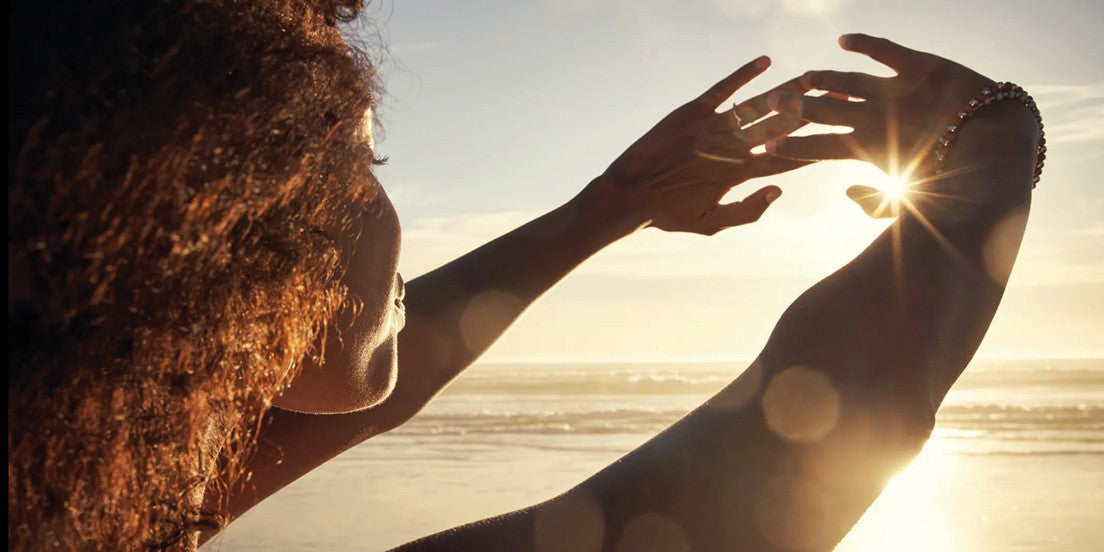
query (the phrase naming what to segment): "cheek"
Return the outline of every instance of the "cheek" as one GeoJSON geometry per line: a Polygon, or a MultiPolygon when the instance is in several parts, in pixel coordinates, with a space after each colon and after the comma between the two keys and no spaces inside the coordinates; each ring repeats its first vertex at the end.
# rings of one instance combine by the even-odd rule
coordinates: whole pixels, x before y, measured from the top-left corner
{"type": "Polygon", "coordinates": [[[357,379],[363,386],[359,394],[367,398],[370,403],[377,404],[389,395],[394,387],[397,369],[397,337],[405,318],[404,313],[398,309],[391,302],[387,307],[372,311],[365,310],[360,313],[361,334],[356,341],[356,349],[352,356],[361,373],[357,379]]]}
{"type": "Polygon", "coordinates": [[[374,406],[384,401],[394,390],[397,380],[397,338],[393,333],[373,351],[368,367],[368,373],[364,379],[367,387],[365,394],[369,399],[369,406],[374,406]]]}

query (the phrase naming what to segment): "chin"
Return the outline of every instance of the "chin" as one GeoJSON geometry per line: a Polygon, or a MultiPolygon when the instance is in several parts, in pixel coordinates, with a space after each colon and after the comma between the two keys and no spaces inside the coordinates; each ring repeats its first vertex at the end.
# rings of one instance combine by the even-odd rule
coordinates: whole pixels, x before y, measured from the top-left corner
{"type": "Polygon", "coordinates": [[[395,389],[397,378],[397,341],[393,338],[378,345],[370,354],[366,366],[362,364],[358,370],[351,371],[338,378],[326,377],[320,372],[305,372],[300,374],[292,386],[273,400],[272,404],[282,409],[307,414],[343,414],[364,410],[383,403],[395,389]]]}

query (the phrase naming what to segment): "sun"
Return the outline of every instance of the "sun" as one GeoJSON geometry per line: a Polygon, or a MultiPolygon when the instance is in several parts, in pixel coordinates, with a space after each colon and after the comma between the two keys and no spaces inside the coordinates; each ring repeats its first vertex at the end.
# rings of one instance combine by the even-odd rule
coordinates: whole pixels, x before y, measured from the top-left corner
{"type": "Polygon", "coordinates": [[[882,174],[885,176],[877,182],[873,183],[873,186],[883,193],[887,202],[898,203],[907,197],[908,193],[911,189],[911,184],[906,177],[899,175],[882,174]]]}
{"type": "Polygon", "coordinates": [[[856,161],[839,167],[839,177],[850,186],[847,191],[848,197],[862,208],[867,214],[876,219],[893,219],[911,207],[913,202],[921,192],[916,186],[917,182],[910,178],[908,171],[892,172],[887,173],[880,168],[868,163],[856,161]]]}

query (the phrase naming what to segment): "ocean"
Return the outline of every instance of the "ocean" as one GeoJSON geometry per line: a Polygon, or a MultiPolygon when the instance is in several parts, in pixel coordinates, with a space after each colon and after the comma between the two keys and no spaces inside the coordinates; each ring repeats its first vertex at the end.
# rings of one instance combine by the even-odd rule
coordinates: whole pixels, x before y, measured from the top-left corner
{"type": "MultiPolygon", "coordinates": [[[[539,502],[562,492],[649,439],[729,383],[747,363],[707,363],[481,364],[473,367],[409,424],[353,448],[254,508],[203,549],[207,551],[298,550],[384,550],[440,530],[539,502]]],[[[836,550],[841,552],[880,551],[1104,551],[1104,360],[978,361],[972,364],[947,397],[938,415],[935,433],[919,457],[896,478],[836,550]]]]}

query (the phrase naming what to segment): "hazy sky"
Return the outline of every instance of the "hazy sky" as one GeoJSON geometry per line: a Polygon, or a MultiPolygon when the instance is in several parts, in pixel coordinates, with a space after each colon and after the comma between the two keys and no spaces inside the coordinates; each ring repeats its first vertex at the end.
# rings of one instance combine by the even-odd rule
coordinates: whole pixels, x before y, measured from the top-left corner
{"type": "MultiPolygon", "coordinates": [[[[1104,190],[1099,172],[1104,156],[1104,2],[784,0],[559,0],[449,1],[405,0],[374,3],[358,26],[369,44],[386,43],[380,153],[392,160],[379,174],[400,215],[404,229],[402,271],[409,280],[568,200],[661,116],[748,60],[765,53],[775,60],[771,70],[736,96],[742,99],[811,68],[845,68],[886,73],[885,69],[836,47],[835,37],[846,31],[876,34],[959,61],[996,80],[1016,81],[1035,96],[1045,119],[1049,148],[1046,169],[1036,193],[1026,238],[1003,303],[980,353],[987,356],[1104,356],[1104,190]],[[381,39],[365,28],[366,21],[378,28],[381,39]]],[[[786,192],[759,223],[727,231],[711,238],[646,230],[600,253],[539,301],[487,355],[488,360],[651,359],[755,356],[783,309],[801,292],[857,254],[887,224],[869,220],[843,196],[847,185],[876,181],[879,171],[855,161],[815,165],[771,180],[786,192]]],[[[741,198],[767,181],[744,183],[733,195],[741,198]]]]}

